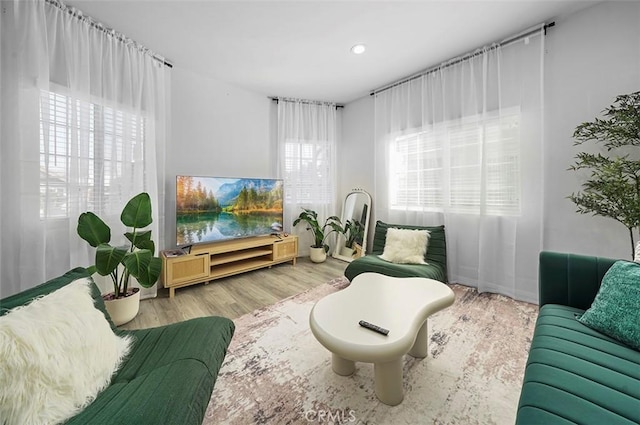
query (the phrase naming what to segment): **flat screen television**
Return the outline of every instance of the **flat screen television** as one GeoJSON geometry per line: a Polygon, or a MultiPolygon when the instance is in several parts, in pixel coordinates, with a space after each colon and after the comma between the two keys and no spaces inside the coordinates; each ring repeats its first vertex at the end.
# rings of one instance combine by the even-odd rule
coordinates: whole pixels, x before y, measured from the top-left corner
{"type": "Polygon", "coordinates": [[[283,183],[282,179],[210,177],[178,175],[176,179],[176,238],[178,247],[194,244],[281,233],[283,229],[283,183]]]}

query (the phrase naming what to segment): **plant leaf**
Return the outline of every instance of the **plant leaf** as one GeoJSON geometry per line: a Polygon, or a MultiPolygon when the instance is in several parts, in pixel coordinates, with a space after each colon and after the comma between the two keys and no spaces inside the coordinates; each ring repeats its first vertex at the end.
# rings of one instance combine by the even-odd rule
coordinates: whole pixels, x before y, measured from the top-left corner
{"type": "Polygon", "coordinates": [[[127,253],[123,261],[123,263],[129,273],[137,279],[141,286],[146,287],[150,287],[157,282],[161,272],[162,264],[161,259],[152,255],[151,251],[145,249],[127,253]]]}
{"type": "Polygon", "coordinates": [[[96,271],[101,275],[106,276],[112,273],[117,267],[127,254],[127,250],[122,248],[113,247],[108,244],[104,243],[97,246],[95,261],[96,271]]]}
{"type": "Polygon", "coordinates": [[[144,240],[136,243],[135,247],[141,250],[144,249],[149,250],[153,255],[155,252],[155,243],[151,240],[144,240]]]}
{"type": "Polygon", "coordinates": [[[162,269],[162,260],[157,257],[151,257],[150,261],[146,269],[141,276],[137,278],[140,285],[146,288],[153,286],[158,280],[160,276],[162,269]]]}
{"type": "Polygon", "coordinates": [[[109,243],[111,238],[110,228],[105,222],[92,212],[85,212],[80,215],[78,219],[77,232],[79,236],[93,247],[98,247],[98,245],[105,243],[109,243]]]}
{"type": "Polygon", "coordinates": [[[148,230],[140,232],[127,232],[123,235],[131,242],[133,246],[139,249],[149,249],[153,253],[155,253],[155,245],[151,238],[152,230],[148,230]]]}
{"type": "Polygon", "coordinates": [[[151,201],[148,193],[144,192],[133,197],[125,206],[121,215],[121,220],[124,225],[128,227],[139,228],[143,228],[150,225],[152,222],[152,218],[151,201]]]}

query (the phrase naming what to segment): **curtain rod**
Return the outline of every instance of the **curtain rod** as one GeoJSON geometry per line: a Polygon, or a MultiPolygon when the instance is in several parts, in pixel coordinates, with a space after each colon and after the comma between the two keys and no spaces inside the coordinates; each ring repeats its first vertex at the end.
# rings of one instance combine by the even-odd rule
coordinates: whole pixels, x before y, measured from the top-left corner
{"type": "Polygon", "coordinates": [[[340,108],[344,108],[344,105],[331,102],[316,101],[312,100],[297,99],[283,98],[268,96],[269,99],[276,102],[277,104],[280,100],[284,101],[295,102],[306,104],[330,105],[335,105],[336,109],[340,108]]]}
{"type": "MultiPolygon", "coordinates": [[[[444,62],[438,65],[431,67],[412,75],[399,80],[377,89],[371,91],[370,94],[372,96],[390,89],[434,72],[437,70],[450,67],[481,54],[477,49],[472,52],[466,53],[460,57],[451,59],[449,62],[444,62]]],[[[531,30],[526,30],[522,33],[508,38],[498,43],[494,43],[490,45],[489,49],[506,46],[528,37],[537,33],[542,29],[546,35],[547,28],[555,27],[555,22],[551,22],[547,24],[542,24],[531,30]]]]}
{"type": "Polygon", "coordinates": [[[164,57],[160,56],[141,44],[131,39],[123,34],[105,26],[91,17],[84,14],[81,10],[65,5],[61,0],[45,0],[45,2],[55,7],[56,7],[82,22],[86,23],[91,27],[115,38],[125,44],[131,44],[140,51],[148,55],[153,59],[170,68],[174,68],[170,62],[166,61],[164,57]]]}

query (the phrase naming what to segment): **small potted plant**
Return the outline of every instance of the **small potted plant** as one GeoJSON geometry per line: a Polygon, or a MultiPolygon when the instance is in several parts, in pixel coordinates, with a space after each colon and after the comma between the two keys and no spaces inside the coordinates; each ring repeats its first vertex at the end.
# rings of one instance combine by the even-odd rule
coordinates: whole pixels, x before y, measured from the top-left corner
{"type": "Polygon", "coordinates": [[[138,314],[140,293],[138,288],[129,288],[131,277],[135,278],[141,286],[147,288],[153,286],[157,281],[160,275],[162,267],[162,260],[154,255],[155,251],[155,244],[151,238],[151,230],[142,230],[152,223],[151,202],[149,195],[144,192],[133,197],[125,206],[120,217],[122,224],[133,229],[123,234],[130,243],[123,247],[115,247],[110,245],[111,237],[111,230],[105,222],[92,212],[86,212],[79,215],[77,230],[78,235],[96,249],[95,258],[95,265],[89,267],[89,271],[104,276],[110,276],[113,284],[113,292],[103,295],[106,307],[114,323],[119,326],[133,319],[138,314]]]}
{"type": "Polygon", "coordinates": [[[362,239],[364,234],[364,227],[359,221],[354,219],[355,220],[347,220],[341,233],[344,235],[345,241],[344,247],[341,248],[340,254],[346,257],[352,257],[354,253],[354,243],[362,243],[362,239]]]}
{"type": "Polygon", "coordinates": [[[324,262],[326,259],[326,254],[329,248],[329,246],[325,243],[327,236],[333,232],[342,232],[342,228],[340,220],[337,216],[330,216],[325,220],[324,225],[320,226],[317,213],[312,210],[303,208],[303,212],[299,216],[293,223],[294,228],[300,221],[305,221],[308,225],[307,230],[311,230],[314,236],[314,243],[311,247],[310,256],[311,261],[318,263],[324,262]],[[327,232],[327,228],[331,229],[327,232]]]}

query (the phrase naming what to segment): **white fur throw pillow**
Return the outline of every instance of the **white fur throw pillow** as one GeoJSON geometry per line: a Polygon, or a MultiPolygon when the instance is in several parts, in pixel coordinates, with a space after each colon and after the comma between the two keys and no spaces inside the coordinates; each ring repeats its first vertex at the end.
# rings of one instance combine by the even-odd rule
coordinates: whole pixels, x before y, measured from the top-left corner
{"type": "Polygon", "coordinates": [[[637,246],[636,244],[635,251],[634,262],[639,263],[640,263],[640,241],[638,241],[637,246]]]}
{"type": "Polygon", "coordinates": [[[36,299],[26,305],[15,308],[0,318],[0,423],[5,425],[22,424],[53,424],[61,422],[73,416],[94,400],[98,393],[108,385],[113,374],[129,351],[131,340],[114,334],[102,312],[95,308],[91,294],[90,279],[84,278],[75,281],[50,294],[36,299]]]}
{"type": "Polygon", "coordinates": [[[403,264],[427,264],[424,258],[427,251],[427,246],[430,235],[429,231],[425,230],[414,230],[408,229],[388,228],[386,234],[386,239],[383,254],[378,257],[386,261],[403,264]]]}

